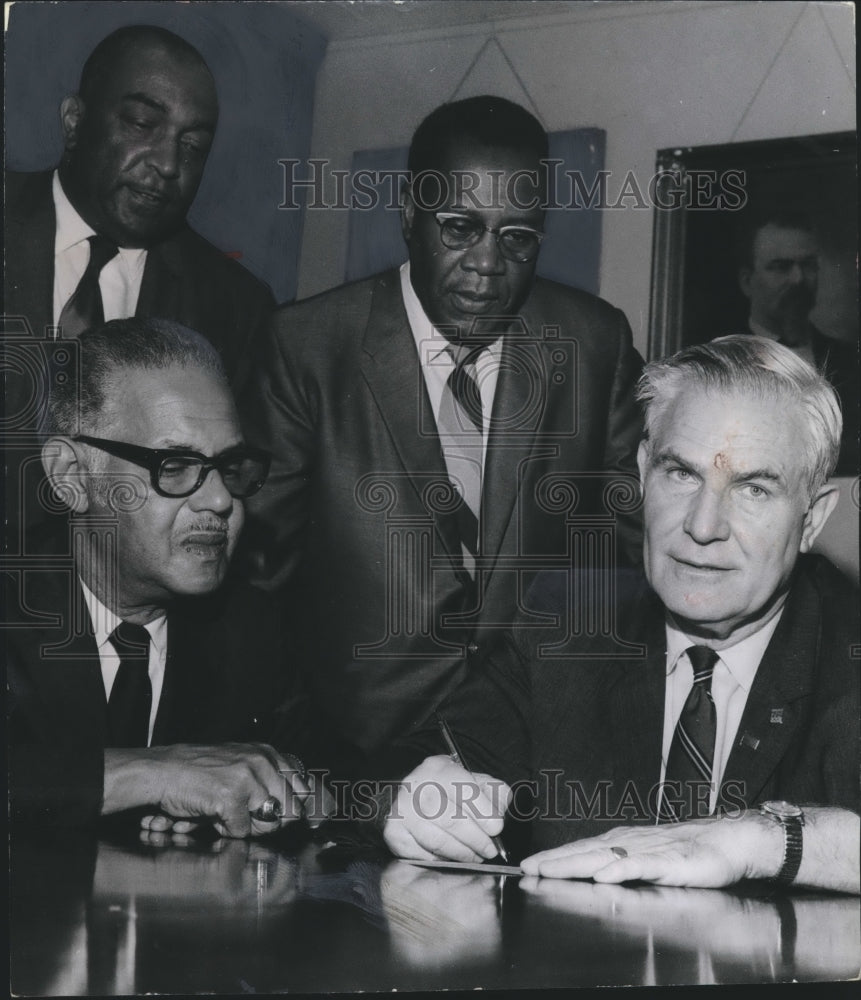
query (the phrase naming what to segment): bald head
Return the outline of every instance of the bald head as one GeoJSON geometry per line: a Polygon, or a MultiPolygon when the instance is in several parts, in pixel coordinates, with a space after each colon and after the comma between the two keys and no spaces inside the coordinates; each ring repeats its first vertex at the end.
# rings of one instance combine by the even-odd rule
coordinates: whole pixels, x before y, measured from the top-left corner
{"type": "Polygon", "coordinates": [[[199,186],[217,122],[217,96],[211,72],[197,50],[177,35],[154,26],[133,26],[117,30],[100,43],[85,63],[78,93],[62,102],[62,122],[66,150],[59,173],[65,192],[83,219],[97,231],[123,247],[149,247],[181,227],[199,186]]]}

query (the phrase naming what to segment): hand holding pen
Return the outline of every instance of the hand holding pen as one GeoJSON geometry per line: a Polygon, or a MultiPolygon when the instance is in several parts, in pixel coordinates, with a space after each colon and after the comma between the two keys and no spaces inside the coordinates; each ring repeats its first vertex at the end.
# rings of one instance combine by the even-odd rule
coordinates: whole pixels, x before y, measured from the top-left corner
{"type": "MultiPolygon", "coordinates": [[[[447,722],[436,712],[436,720],[453,762],[466,770],[474,777],[472,769],[466,762],[460,749],[455,741],[447,722]]],[[[491,839],[500,857],[508,864],[509,859],[505,848],[499,836],[493,836],[491,839]]]]}

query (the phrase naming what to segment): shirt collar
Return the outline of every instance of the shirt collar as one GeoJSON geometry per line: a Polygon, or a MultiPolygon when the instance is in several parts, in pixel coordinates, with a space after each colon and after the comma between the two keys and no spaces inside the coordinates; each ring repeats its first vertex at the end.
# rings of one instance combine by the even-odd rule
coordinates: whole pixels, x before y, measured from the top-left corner
{"type": "MultiPolygon", "coordinates": [[[[101,651],[110,638],[110,636],[121,620],[113,611],[103,604],[79,577],[79,580],[92,624],[97,647],[101,651]]],[[[167,617],[163,615],[144,625],[149,634],[152,644],[159,656],[163,656],[166,646],[167,617]]],[[[112,643],[109,651],[114,652],[112,643]]]]}
{"type": "Polygon", "coordinates": [[[59,179],[58,171],[55,170],[52,179],[52,189],[56,220],[55,243],[55,255],[63,252],[73,246],[95,235],[95,231],[85,222],[71,203],[66,194],[59,179]]]}
{"type": "MultiPolygon", "coordinates": [[[[723,662],[733,678],[745,691],[749,692],[759,666],[783,612],[782,608],[779,613],[775,615],[755,632],[737,643],[718,651],[719,660],[723,662]]],[[[666,668],[668,677],[673,674],[680,658],[690,646],[701,644],[701,640],[688,636],[667,621],[666,626],[667,652],[666,668]]]]}
{"type": "MultiPolygon", "coordinates": [[[[56,224],[54,252],[55,256],[85,241],[97,233],[83,219],[69,200],[63,188],[57,171],[55,169],[52,180],[52,190],[55,210],[56,224]]],[[[146,258],[147,249],[118,247],[119,255],[128,265],[141,271],[146,258]]]]}
{"type": "MultiPolygon", "coordinates": [[[[411,282],[410,262],[406,261],[399,269],[402,295],[410,327],[419,355],[422,366],[433,365],[454,367],[454,361],[448,348],[450,343],[428,318],[411,282]]],[[[491,359],[498,365],[502,350],[503,334],[486,346],[476,357],[476,366],[479,371],[491,359]]]]}

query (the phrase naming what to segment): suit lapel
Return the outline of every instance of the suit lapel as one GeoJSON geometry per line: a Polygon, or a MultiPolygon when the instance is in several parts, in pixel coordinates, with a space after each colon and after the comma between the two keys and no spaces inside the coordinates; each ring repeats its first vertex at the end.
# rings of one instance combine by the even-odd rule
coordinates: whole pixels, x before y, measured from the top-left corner
{"type": "MultiPolygon", "coordinates": [[[[429,500],[433,498],[432,482],[448,483],[448,475],[440,447],[431,406],[402,299],[397,271],[387,273],[375,286],[363,347],[362,372],[407,475],[407,486],[416,496],[424,509],[429,511],[429,500]]],[[[438,514],[435,519],[437,529],[447,553],[460,560],[461,548],[455,518],[438,514]]],[[[395,484],[396,491],[400,491],[400,484],[395,484]]]]}
{"type": "Polygon", "coordinates": [[[175,248],[169,240],[148,250],[135,315],[140,316],[156,315],[175,316],[182,316],[181,289],[182,261],[175,252],[175,248]]]}
{"type": "Polygon", "coordinates": [[[51,186],[52,171],[33,178],[25,204],[21,206],[15,219],[9,211],[6,248],[15,248],[8,252],[6,283],[14,287],[6,306],[8,312],[12,301],[16,312],[23,314],[31,326],[33,335],[40,340],[45,338],[47,328],[53,326],[54,247],[56,223],[51,186]]]}
{"type": "Polygon", "coordinates": [[[646,601],[647,612],[642,629],[637,632],[646,636],[646,655],[644,659],[625,662],[614,683],[608,698],[608,723],[616,734],[615,777],[617,782],[632,782],[638,792],[640,799],[654,817],[654,806],[649,793],[657,786],[660,775],[666,677],[666,643],[663,610],[657,601],[646,601]]]}
{"type": "Polygon", "coordinates": [[[738,801],[739,789],[746,804],[751,805],[757,802],[766,783],[777,768],[804,721],[802,700],[813,688],[812,666],[816,660],[820,626],[820,616],[817,602],[806,597],[804,580],[800,578],[785,606],[780,622],[757,670],[726,766],[722,784],[722,799],[738,801]],[[736,787],[727,789],[728,782],[733,782],[736,787]]]}
{"type": "MultiPolygon", "coordinates": [[[[59,609],[59,627],[46,626],[34,629],[38,667],[37,682],[45,700],[46,724],[53,730],[51,740],[72,745],[89,744],[104,745],[106,730],[106,700],[99,655],[90,618],[76,575],[65,571],[50,573],[52,579],[28,592],[28,601],[37,609],[44,598],[43,608],[59,609]]],[[[40,572],[37,577],[47,575],[40,572]]]]}
{"type": "MultiPolygon", "coordinates": [[[[533,451],[538,433],[530,424],[524,425],[524,415],[529,413],[536,391],[534,371],[524,364],[524,357],[531,356],[532,351],[523,352],[523,329],[518,329],[504,338],[487,446],[482,497],[482,555],[493,557],[498,554],[520,492],[526,463],[533,451]]],[[[492,569],[485,574],[485,586],[489,583],[492,569]]],[[[543,384],[537,391],[543,392],[543,384]]]]}

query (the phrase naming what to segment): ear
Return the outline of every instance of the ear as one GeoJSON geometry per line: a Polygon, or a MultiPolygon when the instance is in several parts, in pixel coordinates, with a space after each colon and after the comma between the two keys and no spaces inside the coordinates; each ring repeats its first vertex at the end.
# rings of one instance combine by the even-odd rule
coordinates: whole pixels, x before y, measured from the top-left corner
{"type": "Polygon", "coordinates": [[[409,242],[414,225],[416,208],[410,192],[408,184],[404,183],[401,189],[400,201],[401,215],[401,223],[404,239],[409,242]]]}
{"type": "Polygon", "coordinates": [[[41,457],[45,472],[57,499],[75,513],[84,514],[89,508],[89,499],[85,484],[86,469],[82,459],[69,439],[64,437],[55,436],[48,439],[42,446],[41,457]]]}
{"type": "Polygon", "coordinates": [[[643,438],[640,442],[637,453],[637,462],[639,473],[641,492],[644,488],[645,476],[648,464],[649,449],[647,440],[643,438]]]}
{"type": "Polygon", "coordinates": [[[64,139],[65,149],[74,149],[77,144],[80,126],[84,118],[85,108],[83,101],[77,94],[66,98],[62,102],[60,111],[61,123],[64,139]]]}
{"type": "Polygon", "coordinates": [[[821,488],[808,509],[805,515],[800,546],[800,552],[805,553],[810,550],[837,504],[839,497],[839,488],[832,484],[826,484],[821,488]]]}

